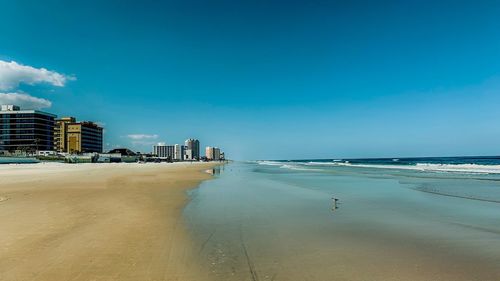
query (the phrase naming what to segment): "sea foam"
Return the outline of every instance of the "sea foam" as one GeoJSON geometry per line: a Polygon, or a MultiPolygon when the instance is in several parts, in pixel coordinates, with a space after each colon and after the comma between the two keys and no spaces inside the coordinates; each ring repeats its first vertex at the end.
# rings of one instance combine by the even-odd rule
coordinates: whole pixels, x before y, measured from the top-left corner
{"type": "Polygon", "coordinates": [[[411,170],[437,172],[445,172],[468,173],[491,174],[500,174],[500,165],[490,165],[468,164],[445,164],[423,163],[418,163],[414,165],[395,165],[359,164],[353,164],[346,162],[324,163],[318,162],[314,163],[310,162],[305,165],[317,165],[340,166],[367,168],[388,169],[411,170]]]}

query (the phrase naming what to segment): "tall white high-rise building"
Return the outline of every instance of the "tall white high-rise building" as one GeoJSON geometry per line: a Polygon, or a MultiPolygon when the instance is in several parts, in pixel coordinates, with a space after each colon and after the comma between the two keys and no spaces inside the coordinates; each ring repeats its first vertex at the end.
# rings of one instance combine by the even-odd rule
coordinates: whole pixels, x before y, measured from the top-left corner
{"type": "Polygon", "coordinates": [[[178,161],[183,161],[184,159],[184,148],[186,148],[182,145],[176,144],[174,146],[174,159],[178,161]]]}

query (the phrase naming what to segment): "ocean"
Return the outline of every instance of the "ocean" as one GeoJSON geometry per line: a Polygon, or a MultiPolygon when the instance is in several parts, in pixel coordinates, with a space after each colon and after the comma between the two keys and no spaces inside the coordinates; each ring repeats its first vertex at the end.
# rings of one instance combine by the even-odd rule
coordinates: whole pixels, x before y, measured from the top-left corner
{"type": "Polygon", "coordinates": [[[199,254],[203,263],[216,280],[500,280],[500,172],[500,157],[447,157],[435,158],[293,160],[234,162],[212,171],[216,176],[190,192],[190,201],[184,211],[184,219],[194,240],[199,246],[199,254]]]}
{"type": "Polygon", "coordinates": [[[375,168],[424,171],[470,173],[476,174],[480,173],[493,174],[500,174],[500,156],[468,156],[466,157],[436,157],[392,158],[377,158],[355,159],[323,159],[299,160],[256,161],[257,163],[271,165],[289,165],[293,168],[325,168],[325,166],[337,167],[342,166],[352,167],[375,168]]]}

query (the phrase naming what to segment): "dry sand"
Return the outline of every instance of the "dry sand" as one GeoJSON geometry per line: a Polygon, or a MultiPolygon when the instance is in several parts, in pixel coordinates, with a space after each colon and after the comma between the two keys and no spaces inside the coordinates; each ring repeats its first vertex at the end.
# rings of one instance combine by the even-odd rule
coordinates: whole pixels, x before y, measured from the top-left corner
{"type": "Polygon", "coordinates": [[[205,280],[205,276],[198,266],[196,255],[192,255],[192,246],[182,222],[181,211],[187,200],[186,190],[196,186],[199,182],[211,178],[202,170],[211,168],[216,164],[204,163],[161,164],[81,164],[77,165],[59,164],[0,165],[0,280],[205,280]]]}

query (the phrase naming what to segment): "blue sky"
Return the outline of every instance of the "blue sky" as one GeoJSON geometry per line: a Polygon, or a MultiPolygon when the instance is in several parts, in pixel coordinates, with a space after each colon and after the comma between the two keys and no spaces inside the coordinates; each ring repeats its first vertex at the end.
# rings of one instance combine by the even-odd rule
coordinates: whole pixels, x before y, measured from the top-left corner
{"type": "Polygon", "coordinates": [[[62,116],[71,115],[83,120],[99,121],[106,125],[106,147],[123,146],[149,152],[151,142],[181,143],[188,137],[199,137],[202,146],[219,145],[232,159],[272,159],[470,155],[500,155],[500,1],[391,1],[70,1],[0,1],[0,60],[38,69],[45,68],[66,78],[60,86],[52,75],[42,81],[24,80],[13,86],[0,88],[0,93],[21,93],[44,101],[45,110],[62,116]]]}

